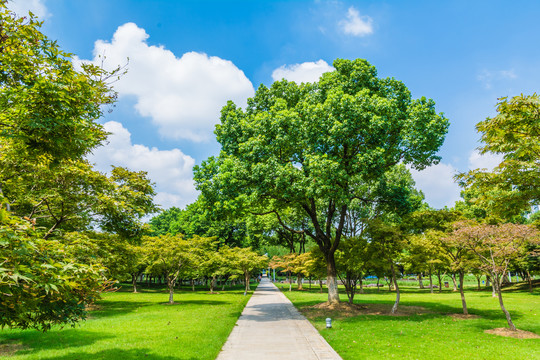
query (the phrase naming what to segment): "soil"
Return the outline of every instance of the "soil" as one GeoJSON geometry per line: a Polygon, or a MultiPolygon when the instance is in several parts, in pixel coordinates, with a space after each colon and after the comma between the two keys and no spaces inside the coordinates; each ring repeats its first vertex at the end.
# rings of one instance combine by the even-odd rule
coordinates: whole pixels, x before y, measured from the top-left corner
{"type": "Polygon", "coordinates": [[[330,303],[326,302],[300,309],[304,316],[311,318],[316,318],[330,316],[336,319],[362,315],[377,315],[400,316],[420,315],[425,314],[432,313],[431,311],[425,308],[417,306],[399,306],[397,312],[394,314],[390,314],[392,304],[350,304],[345,302],[335,303],[330,303]]]}
{"type": "Polygon", "coordinates": [[[497,328],[493,329],[483,331],[486,333],[507,337],[510,337],[520,339],[536,339],[540,338],[538,334],[531,332],[517,329],[516,331],[513,331],[508,328],[497,328]]]}
{"type": "Polygon", "coordinates": [[[466,315],[464,314],[459,314],[456,313],[452,314],[446,314],[449,316],[453,319],[458,319],[462,320],[471,319],[476,319],[480,318],[480,316],[471,314],[466,315]]]}
{"type": "Polygon", "coordinates": [[[25,350],[29,348],[25,346],[18,342],[14,341],[8,341],[10,342],[0,344],[0,357],[6,356],[4,357],[6,357],[14,355],[17,351],[21,350],[25,350]]]}

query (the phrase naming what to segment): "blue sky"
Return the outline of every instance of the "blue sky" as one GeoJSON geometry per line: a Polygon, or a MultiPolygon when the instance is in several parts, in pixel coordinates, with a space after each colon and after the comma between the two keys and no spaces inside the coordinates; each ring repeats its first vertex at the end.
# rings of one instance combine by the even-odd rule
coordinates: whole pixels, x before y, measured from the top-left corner
{"type": "Polygon", "coordinates": [[[438,112],[443,112],[452,124],[441,152],[442,162],[422,172],[412,172],[418,187],[423,190],[430,205],[436,207],[451,206],[460,193],[452,178],[456,172],[479,167],[492,167],[498,160],[496,156],[479,156],[475,150],[479,136],[473,128],[477,122],[494,115],[498,97],[536,93],[540,79],[540,27],[537,16],[540,11],[540,2],[530,1],[197,1],[136,1],[14,0],[9,6],[21,15],[30,9],[44,20],[43,32],[67,51],[77,55],[77,61],[100,61],[97,55],[105,55],[105,67],[128,64],[128,73],[114,85],[120,95],[115,110],[100,120],[111,134],[109,144],[95,151],[91,158],[100,170],[106,171],[111,164],[148,171],[158,190],[157,201],[165,207],[183,207],[198,196],[193,186],[191,167],[220,151],[212,132],[221,108],[229,98],[242,105],[261,83],[268,85],[280,77],[301,81],[315,81],[322,71],[329,71],[334,58],[364,58],[376,66],[381,77],[393,77],[404,82],[415,97],[425,96],[435,100],[438,112]]]}

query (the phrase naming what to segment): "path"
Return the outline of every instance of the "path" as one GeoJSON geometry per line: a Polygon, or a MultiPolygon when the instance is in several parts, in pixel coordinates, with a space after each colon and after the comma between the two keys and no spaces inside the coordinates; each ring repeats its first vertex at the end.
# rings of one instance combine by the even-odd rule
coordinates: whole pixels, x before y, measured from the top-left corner
{"type": "Polygon", "coordinates": [[[223,348],[216,360],[278,360],[285,360],[289,359],[300,360],[341,360],[339,356],[322,337],[306,318],[301,315],[287,298],[267,278],[263,278],[256,290],[247,304],[223,348]]]}

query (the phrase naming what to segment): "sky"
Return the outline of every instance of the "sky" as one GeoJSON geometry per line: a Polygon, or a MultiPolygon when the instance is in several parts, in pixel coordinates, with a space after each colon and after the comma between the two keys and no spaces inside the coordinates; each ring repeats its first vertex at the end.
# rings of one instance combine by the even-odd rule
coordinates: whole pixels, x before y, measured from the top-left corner
{"type": "Polygon", "coordinates": [[[115,108],[99,120],[110,134],[107,144],[95,150],[89,158],[101,172],[109,171],[111,165],[146,171],[156,186],[156,200],[164,209],[174,206],[181,208],[195,200],[198,194],[193,183],[192,167],[211,156],[218,155],[220,147],[213,133],[215,124],[219,122],[219,112],[229,99],[243,107],[260,84],[269,85],[282,78],[299,82],[316,81],[323,72],[332,71],[332,63],[335,58],[366,59],[377,68],[379,77],[391,77],[403,81],[415,99],[424,96],[435,100],[437,112],[442,112],[451,124],[444,144],[439,151],[441,162],[422,171],[411,171],[418,187],[423,191],[430,206],[437,208],[452,206],[459,197],[460,190],[452,178],[456,173],[478,168],[493,168],[501,159],[494,155],[479,155],[478,150],[480,136],[475,129],[477,122],[496,115],[496,105],[499,98],[537,92],[540,81],[540,23],[537,19],[540,3],[535,1],[272,1],[232,1],[100,0],[84,1],[62,0],[12,0],[7,6],[22,17],[30,10],[45,22],[41,30],[64,50],[73,54],[75,64],[85,61],[100,64],[109,70],[124,65],[129,72],[113,85],[120,96],[115,108]]]}

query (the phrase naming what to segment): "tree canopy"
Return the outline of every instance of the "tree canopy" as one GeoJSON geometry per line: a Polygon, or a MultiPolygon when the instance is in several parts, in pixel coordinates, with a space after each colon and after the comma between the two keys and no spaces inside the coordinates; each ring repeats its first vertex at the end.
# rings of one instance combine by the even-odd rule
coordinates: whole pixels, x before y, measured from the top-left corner
{"type": "Polygon", "coordinates": [[[510,98],[501,98],[497,106],[498,115],[480,122],[475,126],[482,135],[481,139],[484,145],[480,147],[481,154],[498,154],[503,155],[503,160],[492,172],[485,169],[476,169],[464,174],[460,174],[458,178],[463,186],[474,189],[474,200],[492,212],[504,218],[509,218],[529,209],[532,204],[540,203],[540,164],[539,160],[540,146],[538,139],[540,132],[540,97],[536,94],[527,96],[521,95],[510,98]]]}
{"type": "Polygon", "coordinates": [[[441,114],[436,114],[434,101],[423,97],[415,101],[403,83],[392,78],[378,78],[376,68],[361,58],[353,61],[338,59],[333,62],[335,71],[323,74],[318,82],[298,84],[284,80],[275,82],[269,89],[262,84],[244,111],[230,101],[221,111],[221,122],[215,132],[223,150],[218,158],[210,158],[194,169],[197,186],[210,201],[260,214],[274,213],[283,227],[288,228],[281,217],[283,210],[291,208],[303,212],[310,222],[309,226],[300,230],[315,241],[325,256],[328,266],[329,301],[338,301],[334,254],[339,245],[347,213],[353,200],[372,201],[365,192],[365,187],[385,181],[385,174],[399,163],[410,164],[413,168],[421,169],[439,161],[436,152],[443,142],[448,126],[448,120],[441,114]]]}

